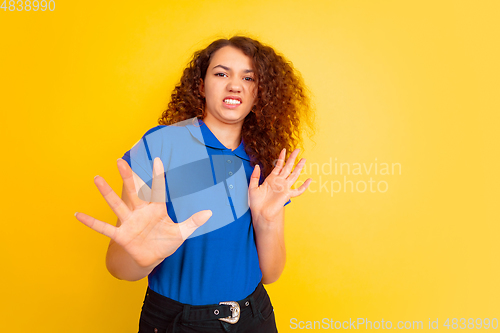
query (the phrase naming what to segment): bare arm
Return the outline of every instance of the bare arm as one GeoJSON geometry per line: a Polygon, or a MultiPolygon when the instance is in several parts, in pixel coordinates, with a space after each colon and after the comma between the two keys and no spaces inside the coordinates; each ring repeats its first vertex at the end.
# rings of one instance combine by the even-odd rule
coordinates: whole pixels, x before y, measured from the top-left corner
{"type": "Polygon", "coordinates": [[[249,204],[252,214],[252,221],[255,233],[259,262],[262,273],[262,283],[267,284],[275,282],[280,276],[284,269],[286,260],[286,251],[284,237],[284,218],[285,204],[290,198],[299,196],[306,190],[312,179],[307,179],[298,189],[291,189],[305,164],[305,159],[301,159],[294,170],[293,168],[294,162],[299,152],[298,148],[290,155],[289,159],[284,166],[286,151],[282,150],[277,163],[275,167],[259,187],[260,167],[256,165],[249,184],[249,204]]]}
{"type": "Polygon", "coordinates": [[[269,284],[278,280],[284,269],[286,261],[286,252],[284,236],[284,216],[285,208],[284,206],[274,222],[266,223],[258,220],[255,225],[264,227],[258,227],[254,228],[256,239],[256,243],[258,254],[260,267],[263,275],[262,280],[262,284],[269,284]]]}

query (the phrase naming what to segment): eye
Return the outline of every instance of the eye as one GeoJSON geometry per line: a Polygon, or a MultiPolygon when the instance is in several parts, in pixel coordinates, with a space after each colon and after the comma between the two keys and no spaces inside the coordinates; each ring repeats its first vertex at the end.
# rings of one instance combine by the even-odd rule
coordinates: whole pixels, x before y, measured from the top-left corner
{"type": "Polygon", "coordinates": [[[225,73],[216,73],[215,76],[222,77],[227,77],[227,74],[225,73]]]}
{"type": "Polygon", "coordinates": [[[254,78],[250,77],[245,77],[244,80],[247,81],[255,81],[254,78]]]}

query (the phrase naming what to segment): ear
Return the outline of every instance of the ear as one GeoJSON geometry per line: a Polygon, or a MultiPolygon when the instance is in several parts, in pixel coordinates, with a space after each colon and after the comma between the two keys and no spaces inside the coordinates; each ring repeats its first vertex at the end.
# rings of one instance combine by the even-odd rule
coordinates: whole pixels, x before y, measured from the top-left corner
{"type": "Polygon", "coordinates": [[[199,91],[201,95],[201,96],[205,98],[204,86],[204,82],[202,78],[200,78],[199,91]]]}

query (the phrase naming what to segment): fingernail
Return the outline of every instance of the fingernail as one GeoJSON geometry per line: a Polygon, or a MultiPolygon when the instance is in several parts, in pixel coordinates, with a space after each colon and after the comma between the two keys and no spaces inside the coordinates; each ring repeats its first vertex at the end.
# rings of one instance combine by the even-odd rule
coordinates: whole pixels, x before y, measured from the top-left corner
{"type": "Polygon", "coordinates": [[[97,174],[94,178],[94,180],[98,177],[100,176],[98,175],[97,174]]]}
{"type": "Polygon", "coordinates": [[[76,216],[78,213],[77,211],[74,215],[76,218],[76,216]]]}

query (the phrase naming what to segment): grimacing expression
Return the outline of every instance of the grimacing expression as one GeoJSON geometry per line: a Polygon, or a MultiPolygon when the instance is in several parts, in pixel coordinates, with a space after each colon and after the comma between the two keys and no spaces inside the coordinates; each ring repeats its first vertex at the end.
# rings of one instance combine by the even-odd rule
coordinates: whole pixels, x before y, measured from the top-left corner
{"type": "Polygon", "coordinates": [[[252,59],[244,54],[240,49],[230,46],[225,46],[213,53],[206,75],[200,86],[200,93],[204,97],[206,102],[205,107],[206,115],[205,119],[209,121],[230,124],[242,123],[256,102],[257,90],[257,77],[253,65],[252,59]]]}

